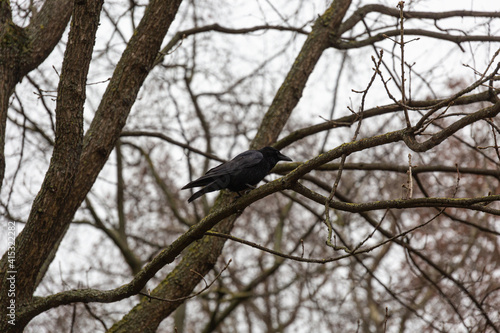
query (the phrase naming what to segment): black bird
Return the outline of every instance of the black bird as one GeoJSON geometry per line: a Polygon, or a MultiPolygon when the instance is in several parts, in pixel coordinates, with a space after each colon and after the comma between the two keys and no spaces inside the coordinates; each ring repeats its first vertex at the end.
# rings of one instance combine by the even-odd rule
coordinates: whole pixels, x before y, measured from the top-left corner
{"type": "Polygon", "coordinates": [[[182,189],[186,189],[196,187],[204,187],[195,193],[187,200],[190,202],[209,192],[220,190],[226,188],[241,195],[239,192],[250,188],[255,188],[258,183],[264,178],[279,161],[292,161],[292,159],[282,154],[276,149],[272,147],[265,147],[259,150],[248,150],[238,155],[230,161],[221,164],[211,169],[203,176],[185,185],[182,189]]]}

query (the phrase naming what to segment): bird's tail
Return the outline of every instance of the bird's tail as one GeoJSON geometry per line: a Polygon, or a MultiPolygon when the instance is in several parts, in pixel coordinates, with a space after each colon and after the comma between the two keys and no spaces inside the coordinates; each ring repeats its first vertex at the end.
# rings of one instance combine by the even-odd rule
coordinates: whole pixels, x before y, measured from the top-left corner
{"type": "Polygon", "coordinates": [[[188,203],[190,203],[203,195],[207,193],[212,192],[218,190],[222,189],[221,188],[217,181],[215,181],[211,183],[207,185],[207,186],[196,192],[188,199],[188,203]]]}
{"type": "Polygon", "coordinates": [[[196,192],[188,199],[188,203],[190,203],[200,197],[205,194],[204,190],[205,188],[202,189],[196,192]]]}

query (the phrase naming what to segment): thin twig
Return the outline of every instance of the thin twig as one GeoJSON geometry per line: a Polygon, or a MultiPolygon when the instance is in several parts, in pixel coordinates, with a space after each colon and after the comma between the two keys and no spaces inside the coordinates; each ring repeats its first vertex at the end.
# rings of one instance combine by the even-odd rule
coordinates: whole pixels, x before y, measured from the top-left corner
{"type": "Polygon", "coordinates": [[[400,10],[400,36],[401,40],[399,44],[400,44],[401,54],[401,86],[402,102],[405,118],[407,129],[411,128],[411,123],[409,117],[408,110],[406,106],[405,83],[405,73],[404,50],[404,44],[405,46],[404,37],[404,1],[400,1],[397,6],[400,10]]]}

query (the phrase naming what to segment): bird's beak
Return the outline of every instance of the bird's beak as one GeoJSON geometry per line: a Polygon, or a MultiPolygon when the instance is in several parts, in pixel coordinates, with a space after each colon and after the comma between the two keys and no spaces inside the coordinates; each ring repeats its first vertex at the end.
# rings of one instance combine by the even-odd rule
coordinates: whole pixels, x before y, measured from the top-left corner
{"type": "Polygon", "coordinates": [[[292,161],[292,159],[291,158],[284,155],[280,153],[278,153],[278,156],[279,160],[284,161],[292,161]]]}

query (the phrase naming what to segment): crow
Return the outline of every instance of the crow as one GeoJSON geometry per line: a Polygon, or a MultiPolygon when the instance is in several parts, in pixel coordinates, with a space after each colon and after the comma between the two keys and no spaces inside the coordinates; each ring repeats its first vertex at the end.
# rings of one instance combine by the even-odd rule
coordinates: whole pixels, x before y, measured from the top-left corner
{"type": "Polygon", "coordinates": [[[225,189],[238,193],[239,197],[242,195],[238,192],[248,189],[253,189],[271,170],[279,161],[292,161],[292,159],[282,154],[276,149],[272,147],[265,147],[259,150],[248,150],[238,155],[230,161],[221,164],[207,171],[205,175],[185,185],[182,189],[187,189],[195,187],[204,187],[195,193],[188,199],[189,203],[209,192],[225,189]]]}

